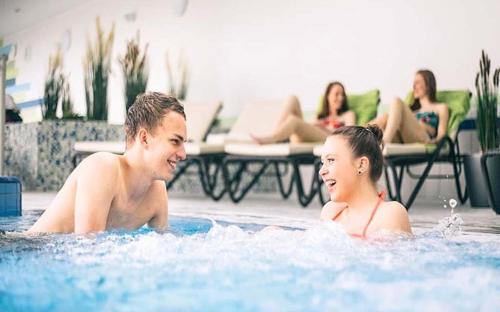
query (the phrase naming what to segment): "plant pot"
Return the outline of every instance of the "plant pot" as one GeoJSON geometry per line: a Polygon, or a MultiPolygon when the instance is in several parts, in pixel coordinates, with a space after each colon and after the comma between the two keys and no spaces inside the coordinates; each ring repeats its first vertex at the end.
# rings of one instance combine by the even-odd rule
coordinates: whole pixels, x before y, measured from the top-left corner
{"type": "Polygon", "coordinates": [[[481,154],[473,154],[469,155],[463,155],[464,165],[464,170],[467,188],[469,193],[470,203],[472,207],[489,207],[488,193],[486,181],[483,172],[481,164],[481,154]]]}
{"type": "Polygon", "coordinates": [[[485,153],[481,158],[481,163],[484,176],[488,191],[489,202],[496,214],[500,214],[500,154],[500,150],[493,150],[485,153]]]}

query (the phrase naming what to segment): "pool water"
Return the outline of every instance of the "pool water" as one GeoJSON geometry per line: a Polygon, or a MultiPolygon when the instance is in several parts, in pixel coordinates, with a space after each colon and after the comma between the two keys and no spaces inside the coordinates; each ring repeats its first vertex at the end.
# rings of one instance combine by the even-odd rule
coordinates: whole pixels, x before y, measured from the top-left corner
{"type": "Polygon", "coordinates": [[[73,235],[51,235],[27,237],[18,232],[30,226],[40,213],[31,213],[19,218],[0,218],[0,229],[17,232],[0,234],[0,311],[269,311],[330,311],[339,310],[362,311],[420,311],[424,310],[483,311],[498,311],[500,304],[500,240],[498,235],[465,235],[459,233],[447,238],[440,229],[421,232],[413,239],[403,238],[372,242],[354,240],[347,236],[339,226],[332,222],[319,222],[305,229],[277,229],[255,224],[224,223],[202,218],[170,218],[171,230],[160,234],[143,227],[135,232],[108,232],[89,237],[73,235]]]}

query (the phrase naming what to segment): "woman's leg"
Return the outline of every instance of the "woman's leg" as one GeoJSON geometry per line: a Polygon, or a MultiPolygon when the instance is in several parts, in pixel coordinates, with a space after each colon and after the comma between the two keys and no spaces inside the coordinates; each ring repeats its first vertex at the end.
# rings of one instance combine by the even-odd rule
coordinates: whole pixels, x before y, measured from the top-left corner
{"type": "Polygon", "coordinates": [[[271,135],[263,137],[259,137],[253,136],[256,141],[261,144],[268,144],[283,141],[289,138],[292,142],[296,143],[301,142],[321,142],[325,140],[328,135],[327,131],[325,131],[313,125],[306,122],[301,118],[294,115],[290,115],[280,124],[279,124],[275,132],[271,135]]]}
{"type": "Polygon", "coordinates": [[[399,131],[404,143],[426,142],[429,138],[427,133],[408,106],[400,98],[396,98],[391,104],[387,119],[387,122],[384,131],[383,139],[384,143],[390,143],[393,141],[395,134],[399,131]]]}
{"type": "Polygon", "coordinates": [[[285,100],[285,105],[277,124],[276,129],[280,127],[280,125],[284,123],[288,116],[296,116],[302,119],[303,119],[303,116],[298,98],[294,95],[292,95],[285,100]]]}
{"type": "Polygon", "coordinates": [[[388,114],[389,113],[383,113],[367,123],[367,124],[371,124],[376,125],[381,129],[384,130],[387,124],[388,114]]]}

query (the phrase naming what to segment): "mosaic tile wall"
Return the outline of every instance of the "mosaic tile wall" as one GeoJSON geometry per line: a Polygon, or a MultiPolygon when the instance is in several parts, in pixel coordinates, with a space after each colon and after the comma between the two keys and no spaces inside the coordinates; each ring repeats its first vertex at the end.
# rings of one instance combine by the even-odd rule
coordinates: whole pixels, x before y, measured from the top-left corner
{"type": "Polygon", "coordinates": [[[73,144],[77,141],[95,141],[120,140],[124,139],[123,126],[119,125],[109,125],[105,122],[83,121],[45,121],[33,123],[19,123],[7,124],[5,130],[5,174],[17,176],[22,181],[23,191],[56,191],[61,187],[73,168],[72,161],[74,155],[73,144]]]}
{"type": "MultiPolygon", "coordinates": [[[[76,141],[115,141],[124,139],[123,125],[109,125],[105,122],[81,121],[44,121],[33,123],[17,123],[7,124],[5,130],[5,175],[17,176],[22,182],[23,191],[56,191],[60,189],[73,168],[72,160],[74,156],[73,146],[76,141]]],[[[172,193],[185,194],[203,194],[197,173],[193,170],[183,175],[173,186],[172,193]]],[[[255,193],[276,192],[276,180],[272,177],[263,176],[258,184],[251,191],[255,193]]]]}

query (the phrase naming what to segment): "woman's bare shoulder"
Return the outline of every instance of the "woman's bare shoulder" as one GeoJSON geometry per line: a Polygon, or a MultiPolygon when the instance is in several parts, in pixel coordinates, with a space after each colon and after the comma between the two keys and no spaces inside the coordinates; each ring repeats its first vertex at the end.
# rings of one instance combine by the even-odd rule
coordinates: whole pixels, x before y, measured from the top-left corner
{"type": "Polygon", "coordinates": [[[378,213],[378,222],[381,228],[394,231],[411,233],[411,229],[409,221],[409,217],[406,208],[400,203],[396,201],[392,201],[388,202],[384,202],[381,206],[378,213]]]}
{"type": "Polygon", "coordinates": [[[346,203],[342,203],[330,201],[326,203],[322,209],[320,217],[321,220],[332,220],[340,211],[344,209],[347,205],[346,203]]]}

